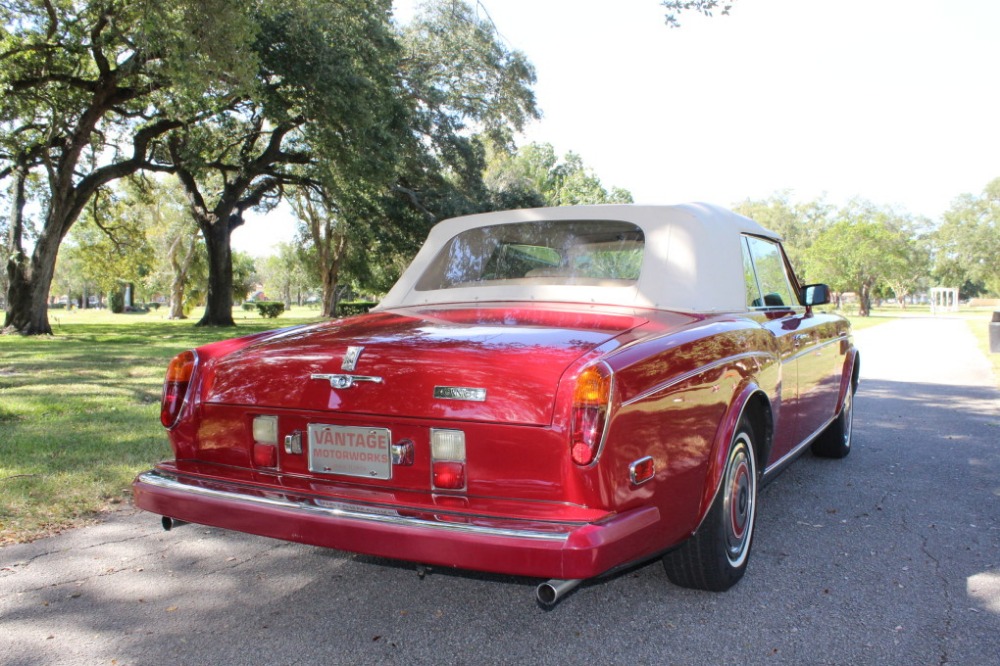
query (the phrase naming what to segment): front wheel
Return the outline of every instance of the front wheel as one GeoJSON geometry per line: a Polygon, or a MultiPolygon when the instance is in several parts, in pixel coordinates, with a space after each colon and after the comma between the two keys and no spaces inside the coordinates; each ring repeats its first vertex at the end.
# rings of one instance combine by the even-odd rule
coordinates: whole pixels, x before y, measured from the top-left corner
{"type": "Polygon", "coordinates": [[[758,476],[753,429],[744,417],[740,422],[730,447],[720,487],[706,518],[694,536],[662,559],[668,578],[675,584],[683,587],[713,591],[724,591],[736,584],[744,576],[752,541],[756,511],[758,476]]]}
{"type": "Polygon", "coordinates": [[[836,419],[823,431],[811,445],[814,455],[821,457],[838,459],[846,457],[850,453],[852,440],[853,418],[853,400],[854,388],[849,386],[842,408],[836,419]]]}

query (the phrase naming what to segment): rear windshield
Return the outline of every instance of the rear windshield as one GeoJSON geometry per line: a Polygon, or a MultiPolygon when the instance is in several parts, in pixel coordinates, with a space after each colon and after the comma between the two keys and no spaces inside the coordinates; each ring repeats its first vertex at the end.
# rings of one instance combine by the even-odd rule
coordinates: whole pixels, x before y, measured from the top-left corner
{"type": "Polygon", "coordinates": [[[636,226],[627,222],[585,220],[581,221],[549,221],[498,225],[474,228],[458,234],[445,245],[417,283],[416,290],[424,291],[475,286],[518,284],[561,284],[607,286],[628,286],[638,279],[642,262],[644,243],[643,232],[636,226]]]}

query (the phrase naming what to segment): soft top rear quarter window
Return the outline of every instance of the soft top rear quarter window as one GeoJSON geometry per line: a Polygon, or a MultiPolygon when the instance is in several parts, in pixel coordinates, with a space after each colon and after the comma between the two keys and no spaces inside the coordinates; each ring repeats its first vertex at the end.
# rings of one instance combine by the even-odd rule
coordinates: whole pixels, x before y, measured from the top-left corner
{"type": "Polygon", "coordinates": [[[512,284],[630,285],[639,278],[644,252],[644,234],[638,226],[628,222],[605,220],[548,220],[477,227],[463,231],[450,239],[432,261],[416,283],[417,292],[473,286],[496,286],[512,284]]]}

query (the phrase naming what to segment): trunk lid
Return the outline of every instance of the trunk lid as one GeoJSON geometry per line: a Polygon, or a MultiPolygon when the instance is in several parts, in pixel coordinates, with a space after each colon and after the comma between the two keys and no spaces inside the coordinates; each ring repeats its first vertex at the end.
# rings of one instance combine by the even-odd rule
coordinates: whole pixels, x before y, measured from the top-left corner
{"type": "Polygon", "coordinates": [[[568,366],[579,357],[647,320],[623,314],[517,308],[466,308],[376,313],[287,331],[249,345],[206,364],[202,400],[209,403],[375,415],[545,425],[551,422],[557,384],[568,366]],[[352,369],[345,369],[344,360],[350,348],[363,347],[352,369]],[[353,387],[337,387],[344,374],[354,376],[353,387]],[[465,389],[485,390],[484,400],[474,393],[465,389]]]}

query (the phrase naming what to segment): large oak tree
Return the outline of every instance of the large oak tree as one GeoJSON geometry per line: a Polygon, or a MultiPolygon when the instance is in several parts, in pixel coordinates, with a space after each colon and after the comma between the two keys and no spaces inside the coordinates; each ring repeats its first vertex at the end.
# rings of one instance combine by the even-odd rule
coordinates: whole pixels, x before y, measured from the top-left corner
{"type": "Polygon", "coordinates": [[[159,137],[229,97],[253,76],[252,61],[242,46],[252,42],[253,24],[239,20],[242,3],[235,0],[0,0],[0,181],[9,190],[8,293],[4,330],[28,334],[51,334],[47,313],[48,296],[60,244],[94,194],[107,183],[142,169],[159,137]],[[30,173],[44,181],[43,194],[34,202],[38,209],[38,234],[27,239],[25,218],[30,208],[24,187],[30,173]],[[34,249],[28,252],[28,240],[34,240],[34,249]]]}

